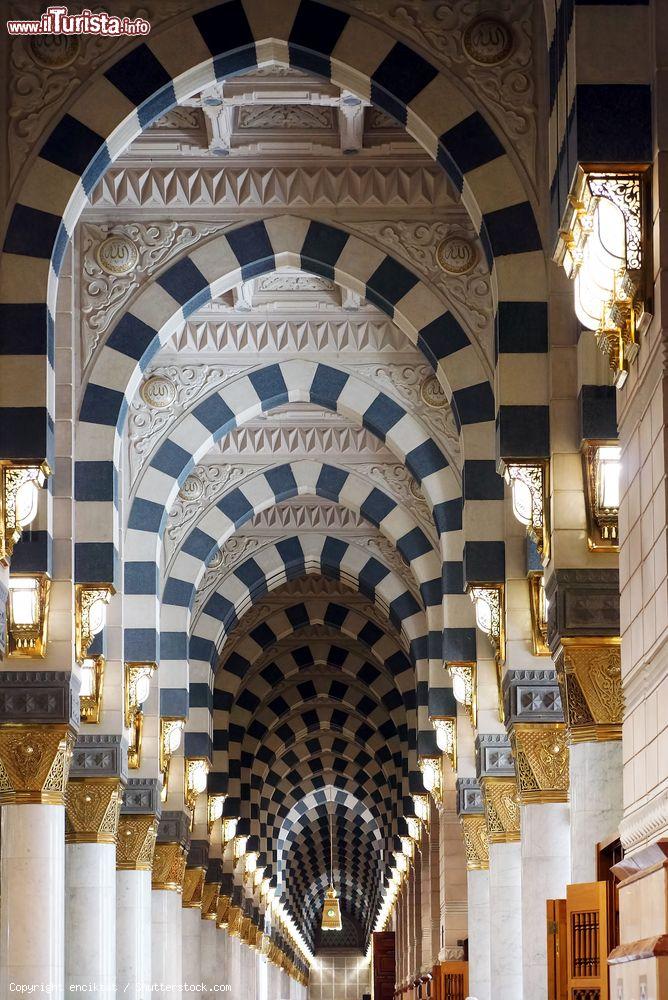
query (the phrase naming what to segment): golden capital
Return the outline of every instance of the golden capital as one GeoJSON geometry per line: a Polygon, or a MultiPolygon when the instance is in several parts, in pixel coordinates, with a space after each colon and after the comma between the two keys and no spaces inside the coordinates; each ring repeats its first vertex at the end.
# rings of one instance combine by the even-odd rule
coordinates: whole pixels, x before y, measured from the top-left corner
{"type": "Polygon", "coordinates": [[[227,916],[227,927],[229,935],[240,937],[242,928],[243,914],[241,908],[230,904],[227,916]]]}
{"type": "Polygon", "coordinates": [[[624,704],[621,675],[621,639],[614,637],[593,638],[566,638],[562,640],[562,649],[556,664],[556,668],[571,742],[609,741],[621,739],[624,704]]]}
{"type": "Polygon", "coordinates": [[[0,727],[0,804],[41,804],[64,805],[68,775],[75,737],[69,726],[65,724],[51,725],[7,724],[0,727]]]}
{"type": "Polygon", "coordinates": [[[520,840],[520,813],[516,781],[512,778],[483,777],[481,780],[489,844],[515,842],[520,840]]]}
{"type": "Polygon", "coordinates": [[[121,814],[118,827],[117,840],[116,866],[118,870],[152,871],[154,850],[157,832],[157,820],[153,814],[121,814]]]}
{"type": "Polygon", "coordinates": [[[205,882],[202,889],[202,919],[215,921],[216,919],[220,887],[220,883],[207,883],[205,882]]]}
{"type": "Polygon", "coordinates": [[[170,842],[166,843],[156,843],[153,862],[152,889],[157,890],[167,890],[181,893],[183,890],[186,866],[186,853],[182,844],[177,842],[170,842]]]}
{"type": "Polygon", "coordinates": [[[489,850],[486,820],[483,814],[460,816],[467,862],[467,870],[471,871],[478,870],[487,870],[489,866],[489,850]]]}
{"type": "Polygon", "coordinates": [[[231,904],[230,896],[220,895],[218,897],[216,915],[216,921],[217,927],[228,927],[231,904]]]}
{"type": "Polygon", "coordinates": [[[190,868],[186,867],[183,885],[182,907],[187,908],[200,908],[202,904],[205,870],[203,867],[196,867],[190,868]]]}
{"type": "Polygon", "coordinates": [[[66,793],[66,844],[85,843],[116,844],[121,801],[121,784],[117,777],[98,778],[72,779],[68,782],[66,793]]]}
{"type": "Polygon", "coordinates": [[[564,724],[516,724],[512,727],[511,740],[516,766],[518,793],[520,803],[556,803],[568,801],[569,781],[569,758],[568,735],[564,724]]]}

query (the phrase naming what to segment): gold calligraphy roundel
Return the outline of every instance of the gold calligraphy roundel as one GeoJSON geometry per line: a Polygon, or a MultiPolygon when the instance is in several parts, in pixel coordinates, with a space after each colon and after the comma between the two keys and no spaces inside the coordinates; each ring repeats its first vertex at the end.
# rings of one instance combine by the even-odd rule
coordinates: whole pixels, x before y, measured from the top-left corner
{"type": "Polygon", "coordinates": [[[139,256],[137,247],[128,237],[121,234],[112,234],[99,244],[96,250],[97,261],[102,270],[111,275],[125,275],[134,269],[138,262],[139,256]]]}

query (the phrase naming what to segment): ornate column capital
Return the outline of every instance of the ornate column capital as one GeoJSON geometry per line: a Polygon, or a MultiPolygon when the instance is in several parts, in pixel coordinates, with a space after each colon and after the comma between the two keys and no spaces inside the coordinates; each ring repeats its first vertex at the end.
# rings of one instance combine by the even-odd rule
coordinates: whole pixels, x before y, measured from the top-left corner
{"type": "Polygon", "coordinates": [[[461,815],[460,820],[462,828],[464,844],[466,854],[467,870],[471,871],[480,870],[487,870],[489,866],[489,848],[486,817],[483,813],[475,814],[461,815]]]}
{"type": "Polygon", "coordinates": [[[154,852],[161,809],[160,792],[157,779],[130,778],[124,790],[117,836],[117,870],[125,870],[152,871],[154,852]]]}
{"type": "Polygon", "coordinates": [[[516,724],[511,731],[511,742],[516,763],[518,796],[521,804],[540,803],[562,803],[568,801],[569,785],[569,757],[568,734],[564,723],[544,724],[530,724],[516,724]]]}
{"type": "Polygon", "coordinates": [[[571,743],[616,740],[621,740],[624,705],[621,671],[621,640],[617,637],[600,637],[564,639],[557,661],[557,672],[571,743]]]}
{"type": "Polygon", "coordinates": [[[153,814],[125,814],[122,809],[118,827],[117,840],[116,868],[120,870],[152,871],[158,820],[153,814]]]}
{"type": "Polygon", "coordinates": [[[506,727],[510,732],[515,724],[562,723],[564,718],[561,695],[555,670],[551,668],[542,670],[509,670],[505,673],[502,684],[506,727]]]}
{"type": "Polygon", "coordinates": [[[66,794],[66,826],[65,839],[67,844],[85,843],[116,844],[122,791],[121,781],[117,778],[102,777],[83,779],[71,779],[68,784],[66,794]]]}
{"type": "Polygon", "coordinates": [[[159,823],[153,865],[152,888],[156,890],[168,890],[183,893],[190,832],[190,817],[181,811],[162,812],[159,823]]]}
{"type": "Polygon", "coordinates": [[[220,887],[220,883],[205,881],[202,888],[201,913],[202,919],[212,921],[216,921],[220,887]]]}
{"type": "Polygon", "coordinates": [[[68,725],[73,731],[79,728],[79,686],[77,678],[69,671],[7,671],[0,672],[0,725],[8,723],[14,726],[22,725],[57,724],[68,725]]]}
{"type": "Polygon", "coordinates": [[[520,815],[514,764],[510,742],[506,734],[479,734],[476,738],[476,768],[482,791],[489,844],[513,842],[520,840],[520,815]]]}
{"type": "Polygon", "coordinates": [[[201,909],[203,901],[203,894],[205,871],[204,867],[186,867],[183,885],[182,907],[187,908],[197,908],[201,909]]]}
{"type": "Polygon", "coordinates": [[[553,654],[557,653],[560,643],[569,638],[619,637],[620,631],[619,604],[619,574],[617,569],[556,569],[547,580],[545,588],[548,605],[548,643],[553,654]]]}
{"type": "Polygon", "coordinates": [[[217,901],[217,905],[215,919],[218,928],[227,928],[229,924],[229,919],[231,904],[231,900],[229,896],[225,894],[219,894],[217,901]]]}
{"type": "Polygon", "coordinates": [[[68,724],[21,724],[0,727],[0,804],[35,804],[64,805],[69,770],[74,742],[74,733],[68,724]]]}

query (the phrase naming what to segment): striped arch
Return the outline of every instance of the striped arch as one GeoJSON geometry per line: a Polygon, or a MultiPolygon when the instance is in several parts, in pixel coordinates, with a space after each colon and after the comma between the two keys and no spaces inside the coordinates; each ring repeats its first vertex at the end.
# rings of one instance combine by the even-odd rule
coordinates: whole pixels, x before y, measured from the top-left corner
{"type": "MultiPolygon", "coordinates": [[[[352,543],[315,533],[301,540],[294,536],[271,543],[223,577],[196,620],[189,640],[185,633],[165,633],[161,638],[161,686],[171,690],[167,696],[173,704],[178,699],[187,710],[189,693],[185,688],[184,663],[189,662],[191,676],[196,683],[213,688],[213,677],[219,653],[228,635],[238,622],[242,613],[266,593],[289,580],[309,574],[317,574],[341,580],[372,599],[395,626],[404,633],[407,643],[424,656],[427,644],[427,631],[424,611],[397,575],[377,559],[352,543]]],[[[190,741],[198,740],[202,753],[212,726],[206,707],[191,713],[192,728],[197,727],[198,735],[188,733],[190,741]]],[[[416,659],[417,678],[427,682],[427,661],[416,659]]],[[[183,711],[170,714],[187,714],[183,711]]]]}
{"type": "MultiPolygon", "coordinates": [[[[318,363],[293,360],[270,365],[230,382],[198,404],[184,417],[157,449],[143,475],[129,513],[125,545],[133,558],[125,562],[125,606],[132,651],[125,658],[156,660],[155,636],[144,652],[135,651],[132,637],[137,623],[157,622],[158,546],[179,487],[200,458],[208,452],[215,442],[234,426],[260,412],[289,401],[311,402],[352,417],[380,438],[401,459],[421,487],[432,509],[436,525],[443,536],[444,559],[451,553],[444,547],[449,530],[454,533],[453,548],[460,542],[461,495],[446,458],[419,421],[383,393],[341,371],[318,363]]],[[[234,492],[226,513],[223,502],[218,524],[231,535],[237,521],[247,515],[252,503],[241,487],[234,492]]],[[[76,542],[76,560],[80,569],[86,564],[86,577],[99,567],[100,544],[76,542]]],[[[488,552],[493,559],[504,542],[476,542],[476,552],[488,552]]],[[[187,603],[193,598],[189,583],[187,589],[187,603]]],[[[268,494],[275,495],[270,481],[268,494]]],[[[497,508],[493,500],[488,506],[497,508]]]]}
{"type": "Polygon", "coordinates": [[[330,788],[306,795],[284,821],[276,843],[275,855],[279,890],[283,888],[287,907],[299,924],[313,924],[320,916],[323,894],[330,868],[330,814],[334,836],[334,882],[343,889],[343,906],[349,905],[352,893],[352,910],[364,932],[368,934],[374,911],[385,860],[382,840],[377,824],[368,808],[351,793],[330,788]]]}
{"type": "Polygon", "coordinates": [[[188,630],[193,607],[204,573],[212,558],[229,537],[262,511],[273,507],[295,496],[315,496],[327,499],[355,512],[377,529],[397,548],[416,582],[432,628],[440,627],[441,559],[408,509],[360,474],[331,464],[305,459],[259,470],[239,487],[234,485],[193,523],[172,560],[170,570],[161,595],[161,630],[188,630]],[[439,609],[434,618],[433,608],[439,609]]]}
{"type": "MultiPolygon", "coordinates": [[[[497,529],[496,538],[503,537],[502,484],[495,467],[494,395],[488,375],[467,335],[427,285],[382,251],[352,235],[318,222],[287,216],[255,222],[216,238],[175,263],[138,295],[129,311],[122,316],[99,353],[83,398],[79,416],[76,480],[79,502],[97,527],[77,542],[76,578],[83,583],[102,567],[111,579],[117,542],[115,499],[123,429],[127,411],[148,361],[194,308],[246,277],[282,266],[296,266],[331,276],[341,283],[360,291],[386,311],[412,342],[419,346],[436,369],[450,398],[462,438],[464,498],[467,503],[467,535],[473,539],[489,537],[490,518],[497,529]],[[374,288],[374,274],[382,275],[374,288]]],[[[343,385],[348,376],[339,372],[327,388],[331,408],[345,392],[343,385]]],[[[239,401],[230,414],[223,410],[222,417],[231,429],[238,424],[239,401]]],[[[205,400],[193,407],[190,415],[212,419],[205,400]]],[[[451,473],[457,484],[457,496],[461,495],[457,473],[451,473]]],[[[188,417],[178,425],[186,429],[188,417]]],[[[251,389],[250,400],[258,395],[251,389]]]]}
{"type": "MultiPolygon", "coordinates": [[[[522,369],[542,383],[545,377],[540,357],[546,349],[545,267],[537,224],[522,181],[500,139],[471,101],[445,74],[403,42],[397,41],[377,25],[314,0],[286,0],[278,7],[259,0],[228,0],[154,33],[85,85],[70,103],[28,169],[12,213],[4,245],[4,262],[0,299],[7,355],[6,414],[8,457],[52,458],[54,409],[53,340],[57,277],[74,227],[93,187],[118,155],[149,124],[183,98],[222,79],[271,62],[294,66],[327,78],[390,113],[445,168],[477,228],[499,294],[500,397],[497,402],[501,452],[522,430],[526,449],[545,447],[546,399],[536,406],[529,426],[510,387],[506,400],[504,355],[522,353],[522,369]],[[26,401],[26,385],[35,387],[26,401]]],[[[394,286],[395,273],[386,270],[383,282],[394,286]]]]}

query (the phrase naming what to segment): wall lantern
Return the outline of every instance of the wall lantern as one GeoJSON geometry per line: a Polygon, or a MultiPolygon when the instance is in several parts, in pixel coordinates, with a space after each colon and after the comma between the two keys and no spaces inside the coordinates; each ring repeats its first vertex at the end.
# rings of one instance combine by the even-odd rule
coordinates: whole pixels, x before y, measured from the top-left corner
{"type": "Polygon", "coordinates": [[[105,660],[101,654],[93,657],[85,657],[81,663],[81,684],[79,696],[80,702],[80,713],[81,721],[90,724],[97,724],[100,720],[102,700],[105,660]]]}
{"type": "Polygon", "coordinates": [[[51,472],[46,462],[40,465],[3,462],[0,466],[0,562],[8,565],[15,545],[24,529],[32,523],[36,516],[38,507],[38,490],[43,487],[47,476],[51,472]]]}
{"type": "Polygon", "coordinates": [[[406,819],[409,837],[418,845],[421,843],[422,831],[421,821],[418,817],[412,816],[408,816],[406,819]]]}
{"type": "Polygon", "coordinates": [[[124,693],[124,716],[125,726],[131,730],[128,751],[128,768],[135,769],[140,768],[141,758],[141,748],[143,725],[143,705],[150,694],[150,680],[158,666],[153,662],[125,662],[124,693]]]}
{"type": "Polygon", "coordinates": [[[621,450],[616,442],[585,441],[582,451],[588,531],[588,544],[591,551],[617,551],[619,545],[618,528],[618,520],[620,497],[621,450]]]}
{"type": "Polygon", "coordinates": [[[207,806],[207,825],[208,833],[210,834],[214,825],[217,820],[222,819],[223,812],[226,796],[222,794],[208,795],[207,806]]]}
{"type": "Polygon", "coordinates": [[[23,657],[44,658],[46,651],[47,625],[50,590],[50,579],[45,574],[11,576],[9,580],[8,614],[7,619],[8,641],[8,657],[23,657]]]}
{"type": "Polygon", "coordinates": [[[170,764],[172,755],[179,749],[182,741],[182,736],[185,729],[186,719],[179,717],[161,717],[160,726],[159,766],[163,781],[161,796],[163,802],[167,801],[170,764]]]}
{"type": "Polygon", "coordinates": [[[477,719],[477,671],[475,662],[450,662],[445,664],[452,680],[453,694],[458,703],[467,708],[472,726],[475,730],[477,719]]]}
{"type": "Polygon", "coordinates": [[[110,584],[77,584],[75,588],[75,636],[76,658],[79,663],[86,658],[92,640],[104,627],[106,619],[106,609],[111,598],[115,593],[114,587],[110,584]]]}
{"type": "Polygon", "coordinates": [[[436,735],[436,742],[438,747],[449,759],[454,771],[456,771],[457,765],[457,722],[456,718],[452,717],[430,716],[430,720],[434,728],[436,735]]]}
{"type": "Polygon", "coordinates": [[[621,389],[627,377],[630,363],[637,354],[639,337],[646,330],[652,316],[645,310],[643,282],[643,175],[638,172],[621,173],[585,170],[579,167],[570,193],[554,258],[575,283],[575,311],[583,327],[594,332],[599,348],[608,356],[615,386],[621,389]]]}
{"type": "Polygon", "coordinates": [[[238,819],[234,817],[228,817],[222,821],[221,828],[221,844],[223,848],[229,843],[235,840],[237,827],[238,823],[238,819]]]}
{"type": "Polygon", "coordinates": [[[493,647],[497,664],[505,662],[504,590],[503,585],[494,584],[483,586],[474,586],[470,588],[469,593],[475,609],[477,627],[488,636],[493,647]]]}
{"type": "Polygon", "coordinates": [[[428,824],[430,817],[430,808],[428,796],[421,794],[413,794],[412,797],[414,810],[417,817],[423,823],[428,824]]]}
{"type": "Polygon", "coordinates": [[[207,758],[193,757],[186,757],[184,760],[184,795],[186,804],[193,815],[198,796],[206,791],[209,771],[209,762],[207,758]]]}
{"type": "Polygon", "coordinates": [[[529,596],[532,632],[532,653],[536,656],[550,656],[550,651],[547,640],[548,625],[547,620],[548,603],[546,597],[543,576],[541,572],[532,572],[528,574],[529,596]]]}
{"type": "Polygon", "coordinates": [[[442,800],[442,778],[441,761],[440,757],[424,757],[418,758],[418,766],[422,776],[423,785],[426,791],[431,794],[437,804],[440,804],[442,800]]]}
{"type": "Polygon", "coordinates": [[[549,492],[547,463],[527,464],[510,463],[505,465],[504,476],[505,482],[511,489],[513,515],[518,521],[525,526],[529,537],[533,540],[544,563],[549,559],[548,503],[549,492]]]}
{"type": "Polygon", "coordinates": [[[234,841],[234,859],[237,861],[245,856],[248,837],[246,836],[235,836],[234,841]]]}

